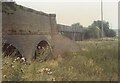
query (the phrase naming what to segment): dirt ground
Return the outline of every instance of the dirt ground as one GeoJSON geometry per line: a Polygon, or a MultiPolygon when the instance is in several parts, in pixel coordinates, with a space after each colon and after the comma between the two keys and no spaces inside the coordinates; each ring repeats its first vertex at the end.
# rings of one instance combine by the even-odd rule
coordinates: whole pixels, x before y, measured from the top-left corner
{"type": "Polygon", "coordinates": [[[53,39],[54,49],[53,51],[54,55],[61,55],[66,52],[70,51],[71,52],[75,52],[79,50],[80,48],[78,44],[74,41],[69,39],[69,38],[66,37],[61,35],[62,34],[56,34],[58,35],[54,35],[53,39]]]}

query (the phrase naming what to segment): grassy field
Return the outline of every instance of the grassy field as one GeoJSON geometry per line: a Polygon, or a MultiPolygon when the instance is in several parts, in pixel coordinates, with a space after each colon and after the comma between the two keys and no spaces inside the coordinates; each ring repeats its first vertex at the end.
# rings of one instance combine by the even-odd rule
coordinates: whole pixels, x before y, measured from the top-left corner
{"type": "Polygon", "coordinates": [[[26,81],[72,81],[70,80],[76,81],[74,80],[83,81],[94,81],[113,80],[118,80],[118,44],[117,40],[88,40],[90,41],[85,41],[77,42],[80,46],[80,50],[77,52],[76,53],[66,52],[60,57],[54,60],[49,60],[45,62],[40,62],[37,60],[34,61],[30,64],[26,64],[22,63],[21,64],[19,60],[14,63],[13,60],[15,59],[12,57],[7,57],[3,58],[3,66],[2,70],[3,74],[3,80],[26,81]]]}

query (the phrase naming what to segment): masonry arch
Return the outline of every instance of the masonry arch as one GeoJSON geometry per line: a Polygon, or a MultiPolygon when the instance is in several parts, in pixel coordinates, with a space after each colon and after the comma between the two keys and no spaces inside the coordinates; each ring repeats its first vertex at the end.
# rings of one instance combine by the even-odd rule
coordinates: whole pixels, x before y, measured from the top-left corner
{"type": "Polygon", "coordinates": [[[33,53],[33,59],[35,59],[39,58],[39,60],[43,60],[47,59],[47,56],[48,58],[51,51],[50,50],[51,44],[50,43],[50,39],[49,41],[46,37],[42,37],[36,41],[33,53]]]}
{"type": "Polygon", "coordinates": [[[48,42],[44,40],[43,40],[39,42],[37,46],[37,49],[40,49],[45,48],[50,45],[48,43],[48,42]]]}
{"type": "Polygon", "coordinates": [[[21,59],[22,55],[21,53],[23,52],[20,52],[18,48],[12,44],[7,42],[6,43],[2,43],[2,52],[4,55],[4,57],[7,56],[20,57],[21,59]]]}

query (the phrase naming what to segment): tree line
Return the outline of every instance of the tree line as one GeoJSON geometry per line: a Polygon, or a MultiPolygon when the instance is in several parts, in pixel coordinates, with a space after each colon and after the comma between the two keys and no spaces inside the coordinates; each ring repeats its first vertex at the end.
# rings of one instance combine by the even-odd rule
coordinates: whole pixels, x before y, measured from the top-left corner
{"type": "Polygon", "coordinates": [[[103,21],[103,22],[99,20],[95,21],[90,25],[88,27],[84,27],[79,23],[75,23],[71,25],[71,27],[75,28],[73,27],[78,27],[82,29],[82,33],[84,34],[84,38],[86,39],[93,38],[101,38],[102,36],[102,22],[103,24],[103,36],[106,37],[115,37],[116,36],[116,32],[108,27],[111,27],[109,26],[109,22],[103,21]]]}

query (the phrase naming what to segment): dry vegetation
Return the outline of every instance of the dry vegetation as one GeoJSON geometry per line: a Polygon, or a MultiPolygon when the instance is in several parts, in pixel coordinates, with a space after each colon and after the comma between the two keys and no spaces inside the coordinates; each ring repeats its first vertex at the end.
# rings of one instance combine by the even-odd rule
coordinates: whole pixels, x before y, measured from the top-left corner
{"type": "Polygon", "coordinates": [[[32,64],[27,64],[23,62],[22,61],[22,64],[20,60],[15,60],[16,57],[7,57],[3,58],[3,66],[2,70],[3,74],[3,80],[5,81],[9,80],[16,81],[28,81],[26,80],[33,81],[68,81],[72,80],[87,81],[93,80],[91,81],[100,80],[117,80],[118,78],[118,44],[117,40],[92,40],[88,41],[82,41],[77,43],[80,45],[81,49],[79,52],[73,53],[69,52],[65,52],[64,55],[63,54],[61,58],[60,56],[55,60],[49,60],[45,62],[39,62],[39,60],[36,60],[31,63],[32,64]]]}

